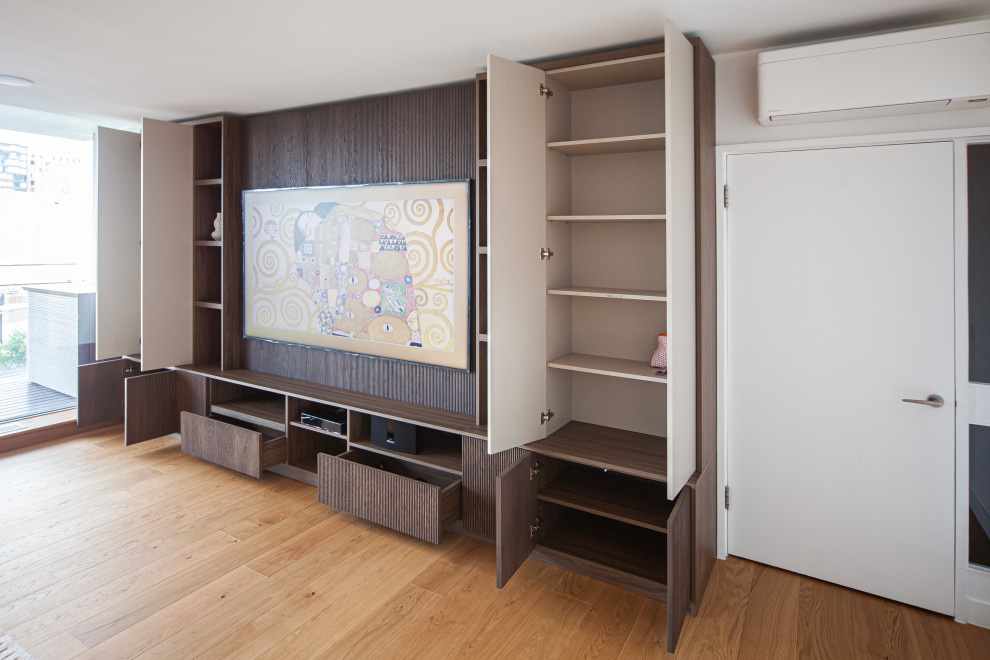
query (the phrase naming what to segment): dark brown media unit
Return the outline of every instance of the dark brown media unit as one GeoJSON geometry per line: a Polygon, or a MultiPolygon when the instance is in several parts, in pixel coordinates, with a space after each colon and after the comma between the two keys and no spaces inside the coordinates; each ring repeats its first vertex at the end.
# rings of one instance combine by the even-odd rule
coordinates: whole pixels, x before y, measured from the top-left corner
{"type": "MultiPolygon", "coordinates": [[[[319,502],[435,544],[447,530],[496,544],[499,558],[491,573],[501,587],[528,556],[668,603],[667,649],[674,648],[686,612],[697,613],[715,556],[714,239],[714,66],[701,41],[693,38],[694,69],[697,277],[697,470],[673,499],[667,499],[667,456],[662,434],[622,431],[607,425],[572,420],[545,439],[489,455],[487,381],[491,363],[485,286],[475,289],[475,354],[471,372],[459,372],[242,338],[240,192],[245,189],[376,182],[473,178],[476,201],[473,233],[485,233],[488,153],[481,131],[486,90],[484,74],[474,85],[459,85],[243,118],[225,116],[194,125],[193,314],[194,364],[141,373],[139,355],[80,368],[80,379],[122,394],[126,442],[130,444],[181,431],[182,451],[257,479],[267,470],[316,486],[319,502]],[[370,442],[370,419],[372,415],[414,424],[422,430],[418,454],[389,451],[370,442]],[[303,424],[299,415],[323,404],[346,410],[345,431],[338,433],[303,424]],[[222,210],[224,240],[211,240],[212,219],[222,210]]],[[[657,44],[539,64],[539,68],[578,67],[663,51],[657,44]]],[[[487,245],[476,240],[475,282],[483,284],[491,273],[487,245]]],[[[106,416],[107,404],[80,398],[80,415],[91,404],[106,416]]]]}

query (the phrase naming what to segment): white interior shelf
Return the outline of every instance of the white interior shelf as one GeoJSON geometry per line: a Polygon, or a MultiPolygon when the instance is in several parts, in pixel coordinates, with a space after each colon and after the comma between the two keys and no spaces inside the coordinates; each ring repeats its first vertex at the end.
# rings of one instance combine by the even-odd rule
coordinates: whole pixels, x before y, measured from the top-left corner
{"type": "Polygon", "coordinates": [[[590,373],[651,382],[666,383],[668,377],[657,375],[657,369],[648,364],[649,355],[642,361],[574,353],[570,353],[547,362],[547,366],[551,368],[590,373]]]}
{"type": "Polygon", "coordinates": [[[620,299],[663,302],[667,300],[666,291],[595,287],[578,287],[573,286],[548,289],[547,294],[554,295],[620,299]]]}
{"type": "Polygon", "coordinates": [[[574,91],[656,80],[662,80],[664,76],[664,53],[658,53],[615,60],[550,70],[547,74],[551,81],[563,84],[567,89],[574,91]]]}
{"type": "Polygon", "coordinates": [[[546,147],[570,156],[583,156],[628,153],[663,150],[665,146],[665,133],[652,133],[654,134],[574,140],[547,143],[546,147]]]}
{"type": "Polygon", "coordinates": [[[666,220],[666,216],[662,214],[603,214],[601,215],[548,215],[547,220],[553,222],[578,222],[601,223],[642,222],[662,222],[666,220]]]}

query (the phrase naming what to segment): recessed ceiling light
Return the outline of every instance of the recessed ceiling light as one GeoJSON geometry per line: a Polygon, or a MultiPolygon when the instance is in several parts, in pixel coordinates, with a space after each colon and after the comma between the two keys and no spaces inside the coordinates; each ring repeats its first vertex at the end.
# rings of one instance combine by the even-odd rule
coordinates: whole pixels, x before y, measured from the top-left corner
{"type": "Polygon", "coordinates": [[[28,79],[12,75],[0,74],[0,84],[4,85],[22,87],[34,86],[35,82],[28,79]]]}

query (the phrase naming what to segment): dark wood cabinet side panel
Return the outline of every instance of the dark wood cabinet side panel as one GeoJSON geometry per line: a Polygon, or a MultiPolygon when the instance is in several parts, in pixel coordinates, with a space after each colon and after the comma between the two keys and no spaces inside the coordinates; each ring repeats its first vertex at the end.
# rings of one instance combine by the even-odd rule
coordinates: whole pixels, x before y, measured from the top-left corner
{"type": "Polygon", "coordinates": [[[185,372],[175,371],[177,411],[187,411],[204,416],[209,415],[209,380],[204,376],[185,372]]]}
{"type": "Polygon", "coordinates": [[[241,173],[241,154],[240,119],[232,117],[224,117],[222,125],[222,242],[222,260],[221,269],[222,277],[221,300],[222,304],[221,351],[221,364],[224,369],[240,369],[242,360],[243,296],[242,288],[243,272],[243,245],[241,196],[242,192],[241,173]]]}
{"type": "MultiPolygon", "coordinates": [[[[241,189],[342,185],[346,184],[463,179],[474,178],[476,161],[474,84],[468,83],[246,118],[241,120],[241,189]]],[[[475,411],[475,373],[249,339],[241,339],[241,367],[470,415],[475,411]]],[[[465,236],[457,249],[472,250],[469,236],[465,236]]],[[[225,336],[231,326],[229,322],[224,324],[225,336]]],[[[230,321],[224,299],[225,320],[230,321]]],[[[471,333],[467,326],[460,331],[471,333]]]]}
{"type": "Polygon", "coordinates": [[[691,554],[690,534],[691,530],[691,515],[692,489],[683,488],[668,520],[667,546],[666,553],[668,582],[667,587],[667,651],[673,654],[689,608],[691,586],[690,582],[691,554]]]}
{"type": "Polygon", "coordinates": [[[495,487],[497,476],[514,462],[529,453],[521,449],[512,449],[492,455],[487,454],[487,441],[467,436],[462,436],[463,499],[463,524],[467,532],[494,542],[496,537],[495,494],[495,487]]]}
{"type": "Polygon", "coordinates": [[[176,391],[176,371],[163,371],[129,378],[125,382],[125,445],[130,445],[177,432],[179,428],[176,391]]]}
{"type": "Polygon", "coordinates": [[[124,375],[128,360],[124,359],[116,359],[79,366],[78,373],[77,422],[79,428],[102,423],[118,423],[124,420],[124,375]]]}
{"type": "Polygon", "coordinates": [[[503,587],[534,549],[535,542],[529,531],[536,518],[536,495],[534,482],[530,479],[530,470],[536,459],[529,451],[498,475],[496,482],[496,529],[497,583],[498,589],[503,587]]]}
{"type": "Polygon", "coordinates": [[[699,470],[706,466],[716,454],[717,432],[716,310],[717,302],[716,243],[717,208],[715,146],[715,65],[712,57],[699,38],[693,38],[695,62],[695,158],[696,198],[696,272],[697,294],[696,342],[697,350],[697,465],[699,470]]]}
{"type": "Polygon", "coordinates": [[[696,617],[715,562],[717,539],[717,476],[716,461],[711,461],[701,473],[695,486],[684,489],[692,491],[690,519],[691,545],[691,593],[690,600],[691,614],[696,617]]]}

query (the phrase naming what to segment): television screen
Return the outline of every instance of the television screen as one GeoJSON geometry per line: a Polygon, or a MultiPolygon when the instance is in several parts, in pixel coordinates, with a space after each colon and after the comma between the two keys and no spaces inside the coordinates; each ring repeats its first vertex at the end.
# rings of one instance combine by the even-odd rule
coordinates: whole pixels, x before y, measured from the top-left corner
{"type": "Polygon", "coordinates": [[[468,181],[431,182],[244,191],[243,196],[244,232],[244,336],[462,369],[468,369],[470,258],[468,181]]]}

